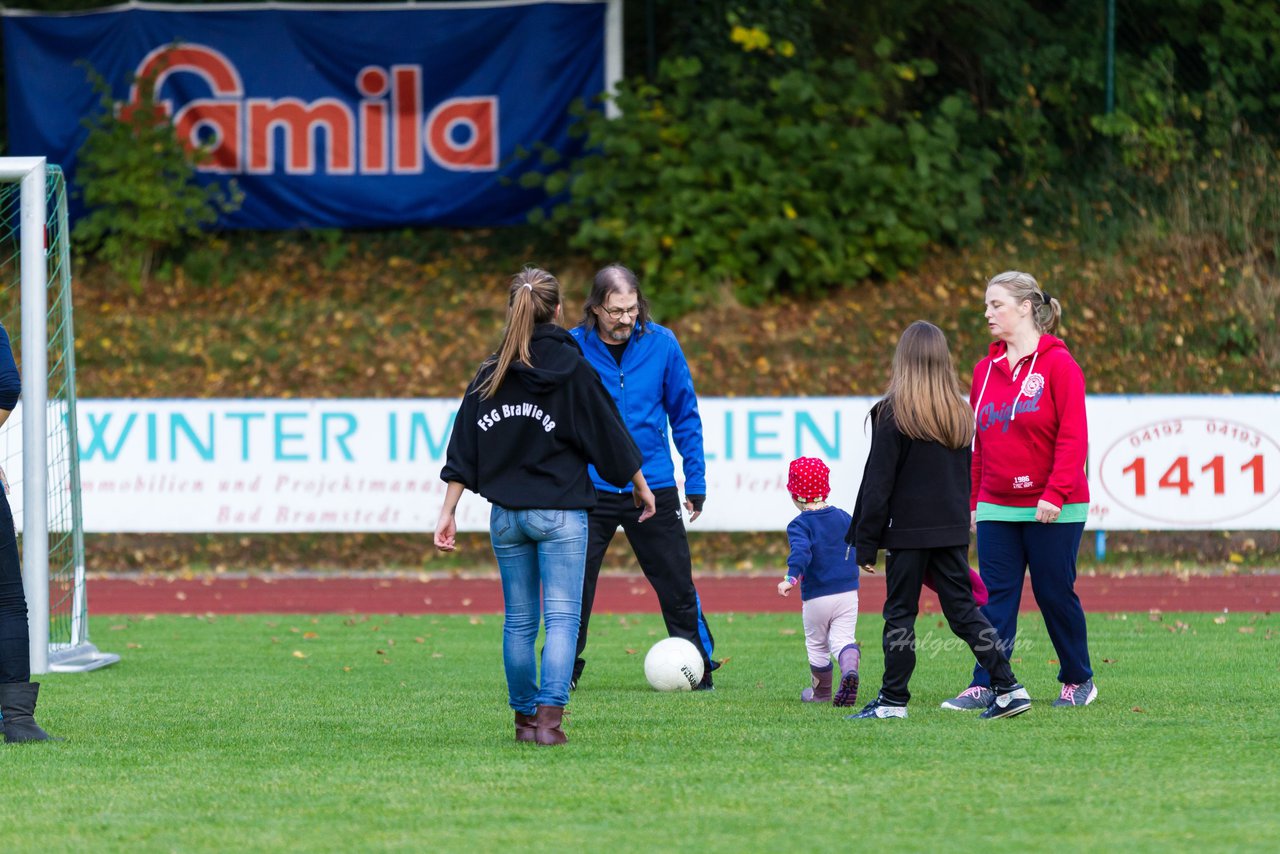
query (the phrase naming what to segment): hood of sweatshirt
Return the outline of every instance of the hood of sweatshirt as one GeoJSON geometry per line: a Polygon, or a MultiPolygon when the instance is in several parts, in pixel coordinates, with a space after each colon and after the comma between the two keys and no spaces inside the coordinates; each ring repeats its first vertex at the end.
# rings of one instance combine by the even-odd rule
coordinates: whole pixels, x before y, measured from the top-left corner
{"type": "MultiPolygon", "coordinates": [[[[1067,353],[1065,343],[1054,335],[1042,334],[1035,350],[1030,356],[1026,356],[1016,365],[1010,366],[1005,357],[1008,349],[1007,342],[1001,340],[993,341],[989,348],[987,369],[974,406],[975,412],[980,408],[992,370],[999,370],[1008,381],[1016,381],[1020,376],[1029,377],[1035,372],[1036,361],[1058,348],[1067,353]]],[[[1018,399],[1025,395],[1034,397],[1034,390],[1024,384],[1014,399],[1012,406],[1013,418],[1016,418],[1018,399]]]]}
{"type": "Polygon", "coordinates": [[[535,326],[530,345],[531,366],[515,361],[510,368],[510,376],[514,376],[528,391],[536,393],[547,393],[567,383],[582,361],[581,348],[568,331],[553,323],[545,323],[535,326]]]}
{"type": "MultiPolygon", "coordinates": [[[[1034,355],[1038,356],[1058,347],[1065,347],[1065,342],[1051,334],[1042,334],[1039,341],[1034,355]]],[[[993,359],[1001,358],[1006,354],[1008,349],[1007,342],[1002,340],[995,340],[989,346],[989,356],[993,359]]]]}

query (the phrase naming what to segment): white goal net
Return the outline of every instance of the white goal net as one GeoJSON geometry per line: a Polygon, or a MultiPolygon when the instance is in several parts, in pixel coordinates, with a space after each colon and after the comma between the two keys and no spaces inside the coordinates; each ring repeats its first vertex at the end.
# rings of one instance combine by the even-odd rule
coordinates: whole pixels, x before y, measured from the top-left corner
{"type": "Polygon", "coordinates": [[[9,481],[9,497],[21,549],[31,637],[31,672],[92,670],[119,660],[117,655],[99,652],[89,640],[76,414],[75,373],[69,240],[65,182],[60,169],[47,165],[44,158],[0,158],[0,320],[9,334],[22,375],[22,399],[0,431],[0,464],[9,481]]]}

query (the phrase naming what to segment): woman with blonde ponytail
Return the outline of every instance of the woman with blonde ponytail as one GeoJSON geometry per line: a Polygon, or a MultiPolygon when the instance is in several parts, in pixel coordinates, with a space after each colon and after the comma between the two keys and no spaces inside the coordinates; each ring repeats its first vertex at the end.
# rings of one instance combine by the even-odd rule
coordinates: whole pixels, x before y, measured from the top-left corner
{"type": "Polygon", "coordinates": [[[508,320],[499,350],[483,364],[494,365],[493,371],[479,388],[482,398],[490,398],[502,383],[513,362],[530,365],[530,351],[534,330],[538,323],[552,323],[558,320],[561,308],[558,281],[548,273],[534,268],[527,268],[512,279],[508,303],[508,320]]]}
{"type": "MultiPolygon", "coordinates": [[[[1059,665],[1058,679],[1063,685],[1054,707],[1080,707],[1092,703],[1098,695],[1091,667],[1084,610],[1074,589],[1078,551],[1089,508],[1089,488],[1085,470],[1088,438],[1084,373],[1056,331],[1062,315],[1062,305],[1028,273],[1008,270],[993,277],[987,286],[985,316],[993,341],[974,369],[969,402],[977,419],[970,506],[976,531],[979,567],[990,594],[984,610],[1007,652],[1014,648],[1021,597],[1027,573],[1059,665]]],[[[990,701],[990,674],[979,664],[968,687],[941,707],[961,711],[982,708],[990,701]]]]}
{"type": "Polygon", "coordinates": [[[546,745],[563,744],[567,739],[561,725],[576,653],[587,542],[587,514],[597,500],[587,469],[588,463],[619,488],[630,483],[643,521],[654,514],[654,497],[641,472],[641,456],[614,403],[570,334],[558,325],[562,312],[559,281],[542,269],[527,267],[510,280],[507,322],[498,350],[481,364],[459,406],[441,476],[448,486],[433,540],[437,548],[448,553],[456,548],[456,509],[464,489],[477,492],[492,504],[488,530],[502,579],[504,602],[503,657],[517,740],[546,745]],[[543,618],[546,631],[540,682],[535,642],[543,618]]]}

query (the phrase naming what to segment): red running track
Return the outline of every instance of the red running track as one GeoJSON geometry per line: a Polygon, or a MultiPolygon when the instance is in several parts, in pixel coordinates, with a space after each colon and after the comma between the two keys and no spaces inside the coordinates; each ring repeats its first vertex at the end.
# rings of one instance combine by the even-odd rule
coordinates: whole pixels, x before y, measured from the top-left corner
{"type": "MultiPolygon", "coordinates": [[[[91,614],[155,614],[334,613],[441,614],[501,613],[501,589],[497,578],[414,577],[358,575],[203,576],[180,578],[141,575],[92,577],[87,583],[91,614]]],[[[1088,612],[1145,612],[1155,609],[1166,612],[1280,611],[1280,574],[1220,576],[1180,576],[1164,575],[1080,577],[1076,589],[1088,612]]],[[[799,595],[784,598],[777,596],[775,576],[702,576],[696,580],[704,610],[710,613],[741,612],[799,612],[799,595]]],[[[656,596],[643,576],[605,575],[599,580],[595,609],[597,613],[658,612],[656,596]]],[[[860,610],[879,612],[883,604],[885,588],[882,576],[862,576],[860,610]]],[[[936,596],[927,590],[922,598],[922,611],[939,612],[936,596]]],[[[1036,609],[1029,582],[1023,591],[1022,609],[1036,609]]]]}

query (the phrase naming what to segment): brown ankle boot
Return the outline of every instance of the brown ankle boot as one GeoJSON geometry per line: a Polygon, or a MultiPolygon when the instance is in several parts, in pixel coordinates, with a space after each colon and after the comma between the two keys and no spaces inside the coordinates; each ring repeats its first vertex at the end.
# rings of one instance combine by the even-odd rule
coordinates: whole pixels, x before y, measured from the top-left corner
{"type": "Polygon", "coordinates": [[[567,742],[567,737],[561,728],[563,712],[563,707],[547,706],[540,705],[537,707],[535,740],[538,745],[559,745],[567,742]]]}
{"type": "Polygon", "coordinates": [[[531,742],[535,741],[536,726],[536,715],[526,715],[517,711],[514,713],[515,729],[515,740],[518,742],[531,742]]]}
{"type": "Polygon", "coordinates": [[[812,677],[812,686],[803,690],[801,696],[802,702],[812,702],[823,703],[831,701],[832,695],[833,666],[829,664],[824,668],[810,666],[812,677]]]}

